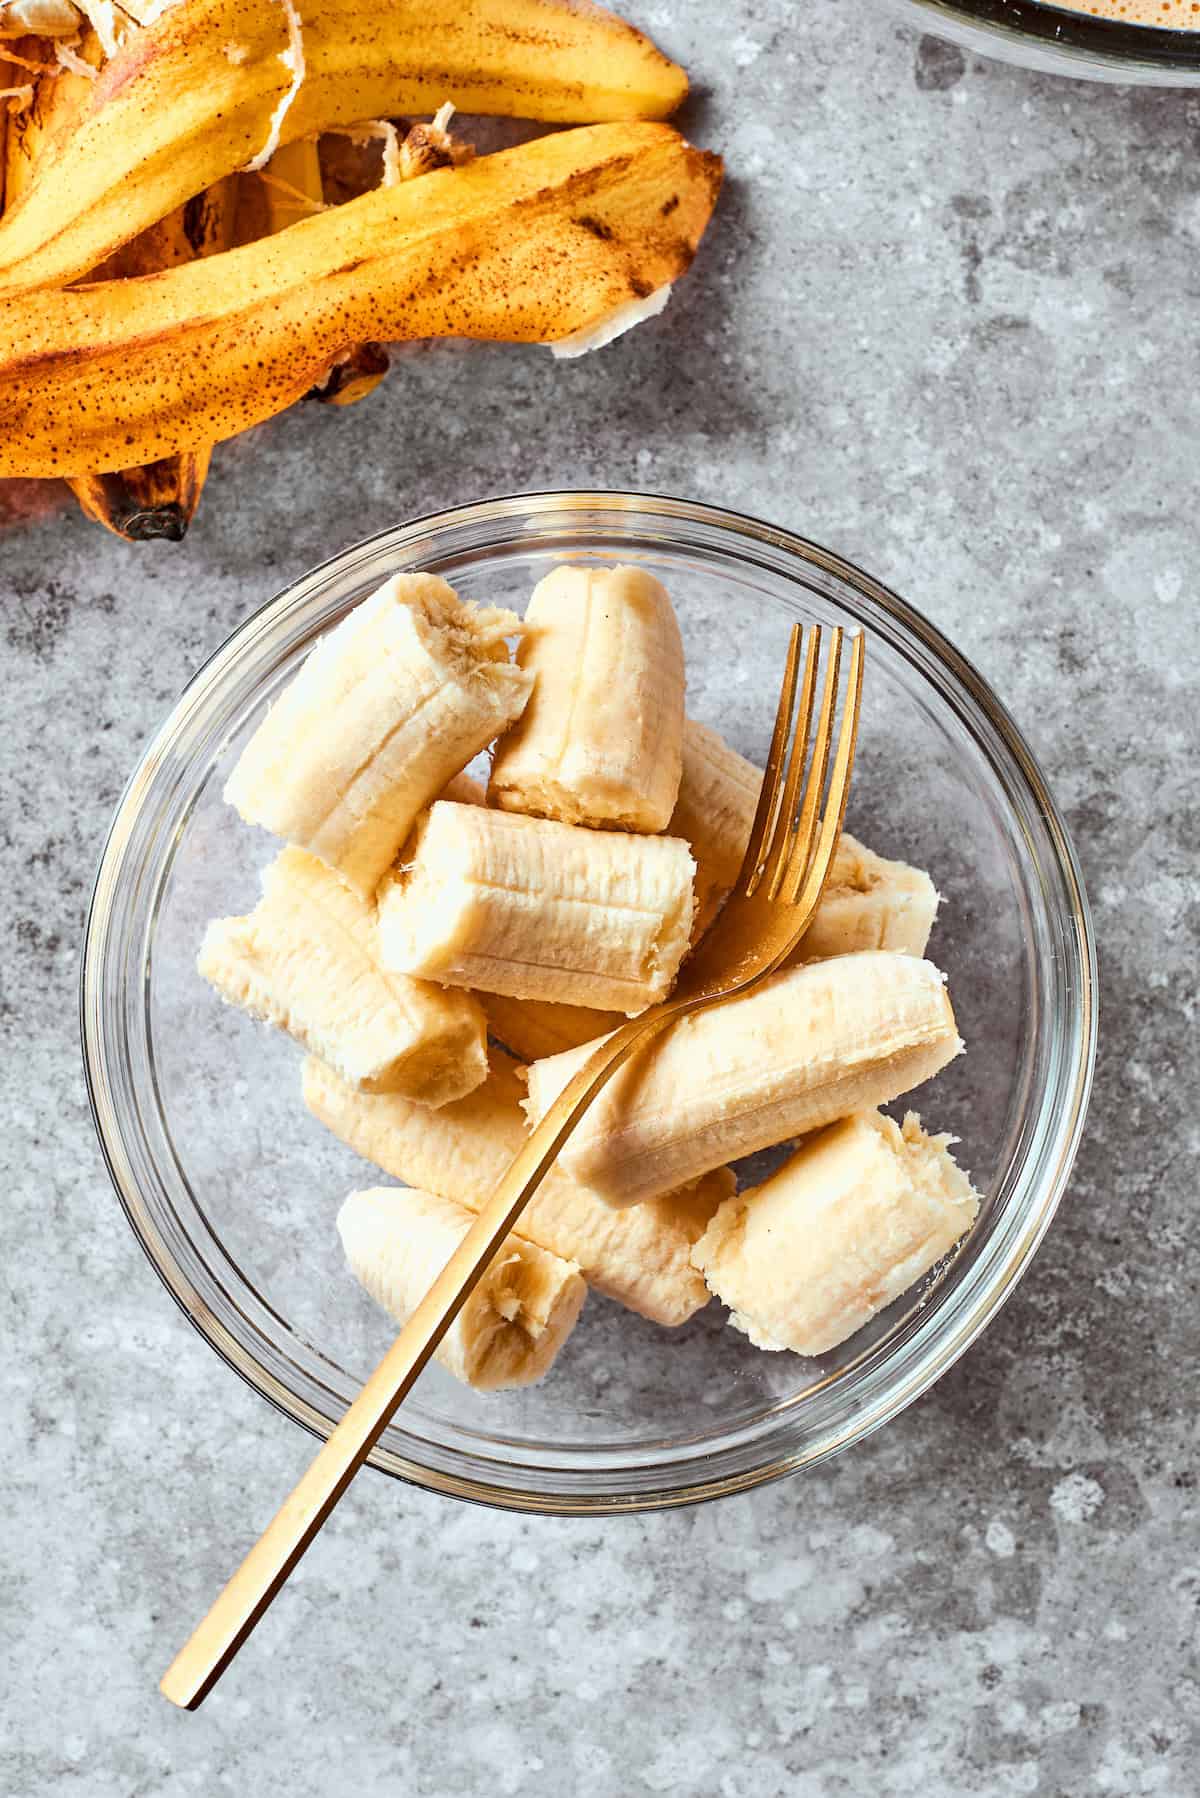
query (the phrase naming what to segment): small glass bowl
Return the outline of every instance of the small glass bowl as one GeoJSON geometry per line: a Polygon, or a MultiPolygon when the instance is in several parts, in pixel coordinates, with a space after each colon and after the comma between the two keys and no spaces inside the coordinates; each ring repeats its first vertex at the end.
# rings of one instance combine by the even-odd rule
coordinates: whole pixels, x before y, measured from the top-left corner
{"type": "Polygon", "coordinates": [[[955,42],[976,53],[1001,59],[1031,70],[1128,85],[1200,86],[1200,30],[1169,29],[1099,17],[1042,0],[888,0],[888,5],[921,31],[955,42]]]}
{"type": "Polygon", "coordinates": [[[1095,1049],[1094,954],[1086,901],[1068,835],[1033,757],[989,687],[920,615],[843,559],[782,530],[713,507],[636,495],[563,492],[494,499],[389,530],[334,557],[248,618],[196,676],[145,753],[119,805],[103,857],[86,933],[81,992],[84,1057],[97,1128],[120,1200],[148,1257],[193,1324],[239,1374],[289,1416],[321,1436],[342,1412],[394,1333],[345,1268],[333,1219],[346,1191],[384,1180],[320,1128],[301,1104],[297,1047],[221,1004],[195,973],[196,948],[209,918],[250,909],[273,844],[222,804],[222,786],[241,747],[318,636],[396,569],[438,571],[465,597],[523,607],[537,579],[563,559],[638,562],[662,577],[676,602],[688,655],[689,709],[752,757],[764,758],[789,628],[795,619],[860,626],[868,633],[866,692],[849,826],[873,847],[929,868],[945,899],[929,952],[947,972],[967,1053],[913,1099],[930,1129],[953,1131],[984,1201],[977,1226],[957,1255],[837,1351],[815,1360],[754,1350],[713,1303],[676,1332],[656,1327],[593,1295],[551,1375],[536,1389],[477,1395],[432,1365],[375,1450],[374,1465],[427,1488],[498,1506],[571,1514],[608,1513],[715,1498],[809,1466],[874,1430],[931,1386],[984,1328],[1026,1267],[1062,1195],[1083,1122],[1095,1049]]]}

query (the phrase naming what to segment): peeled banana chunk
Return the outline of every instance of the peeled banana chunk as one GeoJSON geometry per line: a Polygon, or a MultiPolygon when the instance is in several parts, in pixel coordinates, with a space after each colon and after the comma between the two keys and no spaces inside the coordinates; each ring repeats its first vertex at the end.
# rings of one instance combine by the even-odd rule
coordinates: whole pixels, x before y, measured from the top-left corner
{"type": "MultiPolygon", "coordinates": [[[[576,1265],[525,1240],[509,1235],[474,1288],[434,1354],[439,1363],[465,1384],[488,1391],[531,1385],[544,1377],[580,1315],[588,1288],[576,1265]]],[[[472,1212],[452,1200],[412,1188],[374,1188],[350,1193],[339,1211],[338,1228],[349,1265],[370,1295],[402,1325],[420,1303],[474,1221],[472,1212]]]]}
{"type": "Polygon", "coordinates": [[[406,861],[383,883],[379,896],[381,950],[387,966],[410,975],[521,998],[562,1001],[578,1006],[616,1009],[633,1016],[667,996],[688,943],[692,916],[692,855],[683,840],[593,829],[522,815],[441,802],[432,805],[406,861]]]}
{"type": "Polygon", "coordinates": [[[900,1124],[870,1109],[855,1114],[810,1136],[771,1179],[724,1202],[692,1252],[713,1293],[731,1309],[730,1322],[761,1348],[817,1356],[838,1346],[935,1267],[974,1224],[980,1199],[947,1150],[951,1137],[929,1137],[913,1112],[900,1124]]]}
{"type": "MultiPolygon", "coordinates": [[[[906,863],[881,857],[847,833],[843,833],[818,910],[793,960],[815,960],[871,947],[924,956],[938,908],[938,895],[928,875],[906,863]]],[[[689,842],[697,862],[695,935],[706,929],[735,883],[751,829],[763,773],[707,726],[688,718],[683,731],[682,777],[669,829],[689,842]]]]}
{"type": "Polygon", "coordinates": [[[519,621],[507,610],[462,603],[444,580],[425,574],[396,574],[322,639],[247,744],[226,786],[225,797],[245,821],[261,825],[319,858],[369,899],[423,810],[461,769],[519,714],[528,697],[533,677],[510,662],[506,638],[520,631],[519,621]]]}
{"type": "MultiPolygon", "coordinates": [[[[630,1206],[685,1184],[712,1168],[822,1127],[859,1109],[885,1104],[933,1076],[962,1049],[942,974],[930,963],[896,952],[864,951],[783,971],[721,1007],[678,1019],[619,1069],[579,1122],[560,1154],[560,1165],[572,1179],[614,1206],[630,1206]]],[[[536,1124],[593,1050],[586,1045],[533,1064],[528,1071],[527,1115],[536,1124]]]]}
{"type": "Polygon", "coordinates": [[[504,810],[533,814],[573,824],[656,832],[666,829],[677,798],[681,772],[684,711],[684,655],[678,622],[666,590],[649,572],[633,567],[595,568],[565,566],[555,570],[537,585],[526,612],[517,661],[536,678],[533,694],[522,715],[497,745],[488,792],[489,803],[504,810]]]}
{"type": "Polygon", "coordinates": [[[252,914],[215,920],[206,931],[197,968],[226,1001],[286,1031],[361,1091],[400,1091],[413,1101],[434,1106],[462,1097],[487,1077],[486,1024],[480,1005],[468,995],[386,971],[380,962],[375,910],[319,859],[290,846],[265,870],[262,897],[252,914]]]}
{"type": "MultiPolygon", "coordinates": [[[[709,1301],[708,1289],[690,1258],[692,1248],[720,1204],[734,1190],[733,1176],[723,1167],[688,1189],[621,1212],[574,1185],[556,1164],[519,1218],[519,1235],[581,1268],[589,1286],[663,1326],[679,1326],[709,1301]]],[[[373,1096],[354,1091],[323,1063],[311,1058],[304,1065],[303,1094],[310,1113],[354,1150],[395,1179],[438,1193],[476,1212],[486,1203],[526,1138],[520,1100],[523,1090],[514,1065],[499,1053],[487,1082],[465,1098],[433,1111],[394,1094],[373,1096]]]]}
{"type": "Polygon", "coordinates": [[[625,1021],[622,1014],[581,1006],[533,1000],[516,999],[496,993],[479,992],[477,996],[485,1014],[490,1035],[524,1063],[546,1058],[608,1034],[625,1021]]]}

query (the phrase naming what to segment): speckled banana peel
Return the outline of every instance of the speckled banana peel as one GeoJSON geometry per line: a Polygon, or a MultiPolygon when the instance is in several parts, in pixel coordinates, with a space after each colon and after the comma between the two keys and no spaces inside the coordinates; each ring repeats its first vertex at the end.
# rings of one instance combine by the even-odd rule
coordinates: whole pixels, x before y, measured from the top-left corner
{"type": "MultiPolygon", "coordinates": [[[[144,464],[102,472],[94,470],[66,477],[83,514],[129,542],[182,541],[195,515],[210,467],[213,445],[204,444],[170,453],[144,464]]],[[[221,181],[164,217],[119,249],[95,274],[95,279],[120,280],[156,273],[224,252],[234,239],[235,191],[232,181],[221,181]]]]}
{"type": "Polygon", "coordinates": [[[382,881],[378,895],[380,948],[385,964],[399,972],[453,986],[622,1011],[633,1017],[668,995],[689,940],[694,860],[682,839],[598,830],[442,801],[429,808],[402,863],[382,881]]]}
{"type": "MultiPolygon", "coordinates": [[[[521,1085],[515,1065],[497,1051],[488,1080],[464,1099],[432,1111],[395,1095],[372,1096],[356,1092],[314,1057],[304,1063],[303,1092],[309,1112],[360,1155],[395,1179],[437,1193],[477,1212],[486,1202],[526,1138],[521,1085]]],[[[735,1188],[729,1169],[716,1169],[692,1188],[625,1211],[615,1210],[573,1184],[556,1164],[521,1215],[518,1234],[562,1258],[578,1264],[590,1286],[641,1315],[668,1327],[681,1325],[709,1300],[708,1287],[691,1261],[691,1250],[719,1205],[735,1188]]]]}
{"type": "Polygon", "coordinates": [[[671,601],[663,585],[643,568],[563,566],[538,582],[527,609],[517,659],[536,679],[529,705],[496,747],[488,790],[489,803],[504,810],[535,815],[571,824],[645,832],[663,832],[675,807],[681,775],[685,677],[682,638],[671,601]]]}
{"type": "Polygon", "coordinates": [[[75,39],[79,34],[84,22],[78,9],[68,0],[0,0],[0,41],[18,38],[26,34],[49,39],[75,39]]]}
{"type": "Polygon", "coordinates": [[[454,775],[518,715],[528,696],[532,678],[510,661],[506,638],[520,631],[519,619],[504,609],[463,604],[444,580],[427,574],[395,575],[320,641],[243,749],[225,787],[225,798],[242,817],[318,857],[369,900],[421,814],[454,775]]]}
{"type": "MultiPolygon", "coordinates": [[[[91,471],[69,476],[69,484],[85,515],[127,541],[182,540],[195,513],[209,466],[212,447],[203,446],[138,465],[99,473],[91,471]]],[[[147,227],[90,274],[94,280],[118,280],[162,271],[227,249],[234,239],[234,184],[223,180],[147,227]]],[[[15,206],[35,182],[40,163],[57,137],[70,129],[88,102],[93,84],[84,73],[50,65],[50,72],[35,77],[31,101],[14,112],[7,144],[4,189],[7,206],[15,206]]],[[[94,32],[87,32],[75,52],[80,61],[98,70],[104,57],[94,32]]],[[[23,40],[22,52],[38,52],[31,60],[48,63],[50,45],[40,38],[23,40]]]]}
{"type": "Polygon", "coordinates": [[[637,30],[600,8],[550,0],[357,0],[281,0],[178,0],[144,28],[130,31],[101,73],[73,129],[57,142],[20,207],[0,224],[0,289],[62,285],[88,272],[130,238],[215,182],[247,166],[260,166],[278,145],[359,121],[433,112],[448,101],[467,113],[507,115],[567,123],[667,117],[687,94],[686,76],[637,30]]]}
{"type": "MultiPolygon", "coordinates": [[[[298,139],[281,147],[258,175],[245,175],[240,180],[261,182],[263,231],[272,235],[324,209],[324,187],[318,142],[314,139],[298,139]]],[[[377,388],[389,372],[390,360],[383,345],[371,342],[350,347],[305,398],[340,407],[354,406],[377,388]]]]}
{"type": "Polygon", "coordinates": [[[938,1265],[968,1231],[978,1215],[979,1198],[949,1153],[950,1136],[928,1136],[916,1114],[908,1113],[902,1126],[877,1111],[861,1111],[809,1137],[771,1179],[724,1201],[693,1250],[693,1260],[716,1296],[731,1309],[730,1322],[760,1348],[817,1356],[837,1347],[938,1265]]]}
{"type": "Polygon", "coordinates": [[[358,1090],[401,1093],[414,1102],[436,1107],[464,1096],[487,1077],[486,1028],[481,1008],[469,995],[390,973],[379,962],[375,909],[316,857],[289,846],[266,868],[260,902],[248,916],[219,919],[208,926],[198,958],[198,970],[227,1002],[289,1033],[358,1090]]]}
{"type": "MultiPolygon", "coordinates": [[[[823,1127],[855,1111],[887,1103],[929,1079],[962,1049],[942,974],[929,962],[896,952],[864,951],[785,970],[744,995],[676,1021],[617,1071],[568,1138],[559,1158],[565,1174],[609,1204],[630,1207],[689,1182],[721,1164],[823,1127]]],[[[586,1045],[529,1067],[526,1111],[536,1124],[591,1052],[586,1045]]]]}
{"type": "Polygon", "coordinates": [[[362,341],[454,337],[540,343],[562,338],[674,280],[688,267],[716,201],[720,160],[692,148],[667,125],[632,122],[567,131],[368,194],[249,245],[152,277],[0,301],[0,475],[51,476],[122,467],[229,438],[285,408],[316,385],[349,346],[362,341]]]}
{"type": "MultiPolygon", "coordinates": [[[[509,1235],[476,1285],[436,1350],[435,1359],[461,1382],[485,1392],[529,1386],[544,1377],[577,1321],[588,1291],[578,1266],[526,1240],[509,1235]]],[[[471,1226],[474,1213],[452,1200],[417,1189],[376,1187],[351,1193],[340,1208],[337,1223],[347,1261],[363,1288],[401,1324],[407,1321],[471,1226]]]]}

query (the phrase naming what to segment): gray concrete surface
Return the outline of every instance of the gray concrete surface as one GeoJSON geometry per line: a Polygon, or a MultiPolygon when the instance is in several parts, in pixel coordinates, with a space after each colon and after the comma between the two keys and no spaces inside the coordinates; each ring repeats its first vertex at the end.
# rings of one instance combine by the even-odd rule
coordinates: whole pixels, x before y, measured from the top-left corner
{"type": "Polygon", "coordinates": [[[1199,1543],[1197,1539],[1195,1122],[1197,397],[1200,98],[1035,79],[914,37],[873,4],[655,0],[640,17],[696,74],[690,133],[728,155],[730,186],[695,271],[664,318],[610,352],[563,370],[535,351],[437,349],[408,355],[374,401],[341,417],[304,408],[222,451],[186,547],[127,549],[83,522],[51,486],[0,487],[4,721],[2,757],[4,1263],[0,1790],[11,1798],[573,1792],[700,1794],[726,1798],[1197,1793],[1199,1543]],[[876,1439],[811,1477],[685,1515],[564,1524],[479,1512],[365,1478],[345,1502],[290,1596],[200,1715],[177,1715],[154,1692],[165,1658],[229,1566],[232,1547],[302,1469],[310,1444],[225,1371],[177,1314],[127,1234],[97,1154],[78,1065],[75,993],[81,923],[107,818],[140,747],[195,666],[261,598],[328,552],[395,519],[470,496],[564,482],[642,487],[720,500],[797,527],[859,560],[925,609],[987,673],[1041,754],[1071,821],[1090,883],[1103,957],[1103,1043],[1090,1127],[1069,1200],[1026,1281],[990,1332],[930,1395],[876,1439]]]}

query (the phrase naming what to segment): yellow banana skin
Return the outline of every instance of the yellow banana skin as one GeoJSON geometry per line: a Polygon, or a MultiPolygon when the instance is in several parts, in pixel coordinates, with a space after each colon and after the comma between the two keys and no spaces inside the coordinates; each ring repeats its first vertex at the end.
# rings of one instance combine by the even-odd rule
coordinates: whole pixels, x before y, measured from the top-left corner
{"type": "MultiPolygon", "coordinates": [[[[128,541],[182,540],[197,506],[211,459],[211,445],[167,456],[143,465],[101,473],[92,470],[69,477],[68,482],[84,515],[128,541]]],[[[233,183],[220,181],[210,192],[199,194],[134,238],[92,273],[93,280],[115,280],[162,271],[230,247],[233,224],[233,183]]],[[[86,76],[64,70],[38,79],[32,104],[16,115],[7,150],[7,195],[13,205],[30,187],[47,146],[72,127],[92,87],[86,76]]],[[[102,53],[93,33],[82,44],[83,59],[98,68],[102,53]]],[[[48,47],[38,39],[26,39],[20,48],[32,59],[48,60],[48,47]]]]}
{"type": "MultiPolygon", "coordinates": [[[[67,479],[83,514],[128,542],[182,541],[195,514],[210,465],[212,444],[170,454],[143,465],[102,473],[93,470],[67,479]]],[[[94,279],[121,279],[159,272],[226,249],[232,236],[234,201],[231,182],[220,182],[211,190],[192,199],[116,252],[95,274],[94,279]]]]}
{"type": "Polygon", "coordinates": [[[561,338],[676,280],[689,265],[718,197],[721,159],[694,149],[667,125],[640,122],[596,126],[560,133],[368,195],[256,243],[143,279],[0,300],[0,476],[51,476],[110,470],[226,439],[283,410],[317,383],[345,350],[362,341],[455,337],[537,343],[561,338]]]}
{"type": "MultiPolygon", "coordinates": [[[[272,143],[272,118],[293,81],[283,57],[289,50],[293,0],[179,0],[148,27],[134,32],[97,77],[72,129],[57,140],[26,197],[0,223],[0,287],[15,290],[66,283],[94,268],[124,242],[199,192],[254,161],[272,143]]],[[[668,116],[687,94],[687,77],[639,32],[600,8],[549,0],[303,0],[301,26],[304,79],[280,123],[279,144],[366,119],[434,111],[447,101],[464,111],[571,123],[668,116]]]]}
{"type": "MultiPolygon", "coordinates": [[[[320,211],[325,197],[319,150],[316,140],[295,140],[276,153],[257,179],[263,182],[266,232],[274,235],[302,217],[320,211]]],[[[364,398],[380,384],[391,366],[384,346],[375,342],[355,346],[306,397],[341,407],[352,405],[364,398]]]]}

